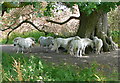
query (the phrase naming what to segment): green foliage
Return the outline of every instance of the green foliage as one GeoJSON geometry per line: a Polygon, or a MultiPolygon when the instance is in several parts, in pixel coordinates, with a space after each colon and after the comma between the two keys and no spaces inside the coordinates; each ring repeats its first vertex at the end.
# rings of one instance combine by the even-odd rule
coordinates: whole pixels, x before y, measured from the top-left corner
{"type": "MultiPolygon", "coordinates": [[[[89,15],[93,12],[95,11],[102,10],[104,12],[108,12],[112,9],[115,9],[116,7],[116,6],[120,5],[120,3],[118,2],[62,2],[64,3],[71,8],[72,8],[73,5],[77,4],[79,7],[81,12],[85,12],[88,16],[89,15]]],[[[21,7],[28,5],[33,5],[34,9],[35,7],[34,11],[37,11],[37,15],[41,17],[42,15],[45,16],[52,16],[52,11],[54,8],[54,6],[53,6],[55,2],[47,2],[47,4],[46,8],[42,8],[42,7],[41,3],[43,2],[21,2],[20,6],[23,6],[21,7]],[[42,13],[43,12],[45,13],[42,13]]],[[[19,5],[17,4],[19,3],[15,4],[13,5],[19,5]]],[[[10,8],[9,6],[8,8],[10,8]]]]}
{"type": "MultiPolygon", "coordinates": [[[[46,63],[38,57],[34,56],[31,53],[30,57],[28,57],[22,54],[12,54],[2,53],[3,57],[2,63],[3,71],[2,69],[3,73],[2,71],[3,79],[3,81],[104,81],[109,80],[111,79],[108,79],[104,76],[102,74],[101,75],[99,70],[99,73],[97,69],[98,67],[97,63],[93,63],[89,68],[87,67],[82,69],[79,67],[77,67],[73,65],[65,64],[53,65],[50,63],[46,63]]],[[[113,77],[115,74],[114,72],[114,74],[113,77]]],[[[113,79],[111,78],[112,81],[113,79]]]]}
{"type": "MultiPolygon", "coordinates": [[[[11,44],[13,43],[14,38],[19,37],[28,38],[26,37],[31,37],[35,38],[36,42],[37,42],[40,36],[52,36],[55,37],[55,34],[53,33],[49,33],[46,35],[45,34],[44,32],[35,31],[31,31],[31,32],[20,33],[14,32],[10,35],[8,43],[11,44]]],[[[0,39],[0,43],[4,43],[3,44],[6,42],[6,38],[1,40],[0,39]]]]}
{"type": "Polygon", "coordinates": [[[112,9],[114,9],[118,6],[116,5],[120,5],[119,2],[66,2],[64,3],[69,4],[69,7],[73,8],[71,7],[75,4],[77,4],[80,9],[80,11],[85,13],[86,15],[90,15],[92,12],[102,10],[100,11],[107,12],[108,12],[112,9]]]}
{"type": "Polygon", "coordinates": [[[94,81],[92,80],[97,81],[101,81],[102,79],[101,80],[99,76],[98,75],[99,78],[98,78],[94,75],[97,75],[96,67],[97,69],[96,65],[94,68],[93,64],[90,68],[79,69],[81,68],[75,69],[75,66],[65,65],[60,65],[62,66],[56,66],[51,68],[53,69],[49,69],[46,71],[51,71],[46,75],[50,75],[52,79],[53,77],[55,81],[62,81],[60,80],[65,81],[94,81]]]}
{"type": "Polygon", "coordinates": [[[56,7],[52,6],[54,5],[54,2],[49,2],[47,6],[46,5],[46,10],[44,12],[44,16],[53,16],[52,10],[56,7]]]}
{"type": "Polygon", "coordinates": [[[113,36],[120,36],[120,31],[112,31],[111,34],[113,36]]]}
{"type": "Polygon", "coordinates": [[[34,14],[38,17],[42,17],[43,15],[41,9],[42,11],[42,7],[41,2],[34,2],[33,5],[35,13],[36,12],[38,12],[34,14]]]}
{"type": "Polygon", "coordinates": [[[85,2],[83,3],[77,3],[80,8],[81,12],[85,12],[88,16],[89,15],[94,11],[97,9],[97,5],[100,3],[96,2],[92,3],[94,2],[85,2]]]}
{"type": "Polygon", "coordinates": [[[117,2],[101,2],[100,6],[98,8],[102,10],[107,13],[107,12],[111,11],[112,8],[114,10],[117,6],[117,2]]]}
{"type": "Polygon", "coordinates": [[[26,57],[22,54],[9,54],[3,53],[3,59],[2,64],[4,73],[3,71],[3,80],[6,81],[20,81],[20,78],[22,82],[23,81],[42,81],[40,80],[45,81],[94,81],[92,80],[97,81],[101,81],[95,76],[96,74],[100,79],[99,75],[97,75],[96,71],[96,69],[93,65],[91,68],[79,69],[76,70],[74,66],[66,65],[56,65],[56,66],[49,64],[45,64],[45,62],[41,60],[37,57],[33,56],[29,57],[26,57]],[[20,77],[21,74],[21,78],[20,77]],[[18,71],[19,70],[21,71],[18,71]]]}
{"type": "MultiPolygon", "coordinates": [[[[20,33],[14,32],[10,35],[8,43],[12,44],[14,39],[14,38],[19,37],[24,37],[22,38],[30,37],[34,37],[36,41],[37,41],[40,36],[44,36],[45,34],[43,32],[33,31],[32,32],[20,33]]],[[[5,39],[2,39],[1,43],[3,43],[3,45],[6,41],[6,37],[5,39]]]]}
{"type": "Polygon", "coordinates": [[[118,44],[118,47],[120,47],[119,39],[120,35],[120,31],[112,31],[111,34],[112,37],[114,42],[118,44]]]}
{"type": "Polygon", "coordinates": [[[15,2],[17,3],[13,2],[5,2],[1,5],[6,7],[4,9],[6,8],[6,12],[9,13],[12,8],[18,8],[23,7],[29,5],[33,5],[34,9],[32,10],[36,12],[35,15],[39,17],[46,16],[52,16],[52,9],[54,9],[54,5],[53,7],[54,2],[48,2],[47,6],[45,7],[46,8],[42,7],[42,2],[15,2]]]}
{"type": "Polygon", "coordinates": [[[31,5],[33,5],[35,13],[36,12],[38,12],[34,14],[38,17],[47,16],[53,16],[52,11],[54,8],[53,4],[55,3],[53,2],[48,2],[46,7],[42,7],[42,2],[32,2],[31,5]]]}
{"type": "Polygon", "coordinates": [[[38,57],[31,56],[30,58],[26,57],[25,56],[21,54],[16,54],[18,55],[14,54],[9,54],[3,53],[3,59],[2,63],[4,71],[3,74],[3,80],[6,81],[20,81],[20,79],[24,80],[25,81],[29,81],[42,80],[39,78],[41,75],[43,67],[41,62],[40,59],[36,58],[38,57]],[[18,77],[22,74],[21,78],[18,77]],[[20,64],[20,67],[17,65],[20,64]],[[18,71],[19,70],[21,71],[18,71]]]}

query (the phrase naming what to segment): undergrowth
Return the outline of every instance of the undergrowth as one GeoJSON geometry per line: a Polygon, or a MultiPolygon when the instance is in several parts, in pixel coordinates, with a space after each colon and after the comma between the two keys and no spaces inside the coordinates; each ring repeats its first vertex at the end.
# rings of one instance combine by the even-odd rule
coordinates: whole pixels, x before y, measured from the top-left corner
{"type": "MultiPolygon", "coordinates": [[[[34,37],[36,41],[37,42],[40,36],[52,36],[54,37],[56,35],[52,33],[49,33],[46,35],[45,34],[44,32],[40,32],[35,30],[35,31],[28,32],[24,33],[19,33],[15,32],[11,33],[11,36],[10,34],[8,44],[12,44],[14,39],[14,38],[19,37],[27,38],[28,37],[34,37]]],[[[6,38],[2,39],[0,39],[0,43],[5,44],[6,40],[6,38]]]]}
{"type": "MultiPolygon", "coordinates": [[[[50,63],[49,64],[45,62],[41,59],[38,57],[31,55],[29,56],[31,57],[26,56],[22,54],[12,54],[2,53],[2,73],[3,81],[103,81],[112,80],[114,79],[109,79],[104,76],[101,72],[97,70],[98,66],[97,63],[93,63],[89,68],[87,67],[83,68],[83,69],[79,67],[72,65],[58,64],[60,65],[54,65],[50,63]]],[[[114,80],[116,80],[115,78],[114,80]]]]}

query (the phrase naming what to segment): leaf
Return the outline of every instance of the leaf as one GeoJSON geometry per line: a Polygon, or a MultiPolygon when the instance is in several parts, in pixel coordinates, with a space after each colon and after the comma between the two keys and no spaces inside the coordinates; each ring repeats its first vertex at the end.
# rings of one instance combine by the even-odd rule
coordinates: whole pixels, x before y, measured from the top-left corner
{"type": "Polygon", "coordinates": [[[42,14],[40,13],[37,14],[38,17],[42,17],[42,14]]]}

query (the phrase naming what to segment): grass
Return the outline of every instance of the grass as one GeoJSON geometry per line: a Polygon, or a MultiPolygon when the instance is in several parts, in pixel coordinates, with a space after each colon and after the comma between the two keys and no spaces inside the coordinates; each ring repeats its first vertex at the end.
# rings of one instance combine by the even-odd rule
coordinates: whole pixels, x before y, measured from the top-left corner
{"type": "MultiPolygon", "coordinates": [[[[23,33],[18,33],[14,32],[10,35],[9,39],[8,44],[12,44],[14,39],[14,38],[19,37],[24,37],[22,38],[30,37],[34,37],[37,42],[40,36],[53,36],[53,37],[56,36],[52,33],[49,33],[46,35],[45,34],[44,32],[40,32],[35,30],[35,31],[23,33]]],[[[5,44],[6,40],[6,38],[4,39],[0,39],[0,43],[5,44]]]]}
{"type": "MultiPolygon", "coordinates": [[[[40,32],[35,30],[35,31],[24,33],[18,33],[14,32],[10,35],[9,39],[8,44],[12,44],[13,43],[13,39],[17,37],[24,37],[22,38],[30,37],[34,37],[37,42],[40,36],[45,36],[45,34],[44,32],[40,32]]],[[[113,41],[118,44],[119,48],[120,46],[119,39],[120,31],[112,31],[111,34],[112,38],[113,36],[113,41]]],[[[5,44],[6,40],[6,37],[5,39],[1,39],[0,37],[0,43],[5,44]]],[[[47,34],[46,36],[51,36],[56,37],[55,34],[51,33],[47,34]]],[[[62,37],[63,37],[63,36],[62,35],[62,37]]]]}
{"type": "MultiPolygon", "coordinates": [[[[90,68],[85,67],[87,68],[82,69],[78,67],[70,65],[66,64],[68,65],[60,64],[62,65],[52,65],[50,62],[49,64],[44,62],[44,61],[39,58],[34,56],[35,55],[29,55],[32,57],[26,57],[25,55],[21,54],[12,54],[2,53],[2,64],[1,64],[3,68],[2,71],[1,69],[3,77],[3,81],[114,81],[118,80],[117,75],[118,77],[118,73],[114,72],[110,76],[106,76],[98,70],[98,66],[97,63],[93,63],[90,68]]],[[[10,39],[8,43],[13,43],[13,39],[18,36],[26,38],[27,37],[34,37],[36,40],[37,41],[40,36],[46,36],[44,35],[46,34],[36,31],[32,31],[34,32],[29,32],[25,34],[23,34],[15,33],[15,32],[10,35],[10,39]]],[[[113,36],[113,40],[117,43],[119,43],[118,37],[120,34],[120,32],[118,31],[112,31],[111,35],[113,36]]],[[[5,43],[6,39],[2,39],[0,43],[5,43]]],[[[47,36],[54,36],[54,34],[50,34],[46,35],[47,36]]],[[[120,47],[120,44],[119,45],[120,47]]]]}
{"type": "MultiPolygon", "coordinates": [[[[36,41],[37,42],[40,36],[48,36],[52,36],[56,38],[56,35],[53,33],[49,33],[46,35],[45,34],[44,32],[40,32],[35,30],[35,31],[24,33],[18,33],[14,32],[10,35],[9,39],[8,44],[13,44],[13,42],[14,38],[19,37],[24,37],[22,38],[30,37],[34,37],[36,41]]],[[[112,31],[111,34],[112,37],[114,42],[118,44],[118,47],[120,47],[119,39],[120,31],[112,31]]],[[[5,39],[1,39],[0,37],[0,44],[3,43],[1,44],[5,44],[6,40],[6,37],[5,39]]],[[[65,36],[61,36],[59,37],[63,37],[65,36]]]]}
{"type": "Polygon", "coordinates": [[[32,55],[29,57],[26,56],[22,54],[11,54],[3,53],[2,60],[2,64],[3,70],[2,68],[3,81],[109,81],[113,80],[112,81],[116,80],[115,75],[112,80],[112,78],[108,78],[104,76],[101,72],[97,70],[98,66],[97,63],[93,63],[89,68],[87,67],[83,69],[77,66],[65,64],[56,65],[52,65],[50,62],[49,64],[45,62],[41,59],[32,55]]]}

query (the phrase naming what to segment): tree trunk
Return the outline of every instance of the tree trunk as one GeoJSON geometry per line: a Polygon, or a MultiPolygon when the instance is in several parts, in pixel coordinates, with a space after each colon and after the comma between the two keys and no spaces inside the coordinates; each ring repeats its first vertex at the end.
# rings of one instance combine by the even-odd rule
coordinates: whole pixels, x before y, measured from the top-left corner
{"type": "Polygon", "coordinates": [[[103,40],[103,50],[104,52],[109,51],[113,48],[114,44],[113,46],[113,42],[110,36],[109,35],[110,32],[109,31],[107,20],[107,14],[103,12],[99,11],[98,12],[94,12],[91,14],[89,16],[84,13],[81,12],[80,17],[80,23],[78,24],[80,24],[76,35],[80,36],[82,38],[87,38],[85,37],[90,38],[91,38],[92,40],[93,36],[97,36],[99,38],[103,40]]]}
{"type": "Polygon", "coordinates": [[[82,38],[86,37],[90,38],[93,33],[94,30],[98,20],[100,16],[100,14],[99,16],[97,12],[93,12],[92,14],[88,16],[84,13],[81,12],[80,15],[80,20],[79,27],[77,33],[77,35],[81,37],[82,38]]]}
{"type": "Polygon", "coordinates": [[[97,36],[103,40],[103,51],[105,52],[113,50],[117,49],[116,48],[116,46],[112,39],[112,36],[110,34],[110,28],[108,27],[107,14],[108,13],[102,13],[101,16],[102,17],[100,17],[95,29],[96,30],[95,33],[96,31],[96,36],[97,36]]]}
{"type": "MultiPolygon", "coordinates": [[[[80,18],[79,27],[76,35],[80,36],[82,38],[92,38],[94,35],[95,27],[100,17],[99,13],[95,12],[94,12],[90,15],[86,15],[85,13],[81,12],[80,13],[80,18]]],[[[86,49],[86,53],[88,53],[92,51],[93,50],[89,47],[87,48],[86,49]]]]}

